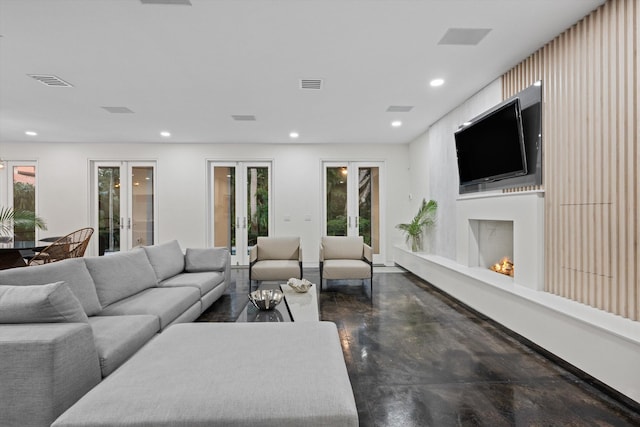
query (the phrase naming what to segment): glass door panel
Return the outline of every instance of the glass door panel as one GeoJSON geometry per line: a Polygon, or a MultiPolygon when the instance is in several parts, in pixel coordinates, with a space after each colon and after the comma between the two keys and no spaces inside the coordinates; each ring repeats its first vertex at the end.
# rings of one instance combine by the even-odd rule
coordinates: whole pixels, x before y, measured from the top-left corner
{"type": "Polygon", "coordinates": [[[213,243],[215,247],[227,247],[234,258],[236,253],[236,168],[228,166],[213,166],[213,207],[215,214],[213,220],[213,243]]]}
{"type": "Polygon", "coordinates": [[[347,186],[348,172],[346,166],[327,166],[326,171],[326,236],[346,236],[348,232],[347,221],[347,186]]]}
{"type": "Polygon", "coordinates": [[[379,183],[379,167],[359,167],[358,172],[358,227],[359,235],[363,236],[365,243],[371,246],[375,254],[380,253],[380,231],[379,198],[380,194],[379,183]]]}
{"type": "Polygon", "coordinates": [[[132,241],[132,246],[141,246],[152,245],[154,242],[154,228],[155,224],[154,211],[154,168],[150,166],[131,166],[131,173],[132,180],[131,193],[131,215],[132,221],[131,225],[132,241]]]}
{"type": "MultiPolygon", "coordinates": [[[[13,210],[20,211],[36,212],[36,167],[31,165],[27,166],[21,165],[19,166],[13,166],[13,210]]],[[[35,225],[31,224],[27,225],[23,225],[15,224],[13,232],[14,234],[14,241],[36,241],[36,232],[35,225]]]]}
{"type": "Polygon", "coordinates": [[[120,250],[120,229],[121,225],[120,221],[121,217],[120,204],[120,166],[100,166],[97,168],[98,216],[98,255],[104,255],[105,253],[116,252],[120,250]]]}
{"type": "Polygon", "coordinates": [[[269,167],[257,167],[253,166],[247,168],[247,208],[248,216],[247,243],[248,247],[254,246],[257,242],[257,236],[268,236],[269,232],[269,167]]]}

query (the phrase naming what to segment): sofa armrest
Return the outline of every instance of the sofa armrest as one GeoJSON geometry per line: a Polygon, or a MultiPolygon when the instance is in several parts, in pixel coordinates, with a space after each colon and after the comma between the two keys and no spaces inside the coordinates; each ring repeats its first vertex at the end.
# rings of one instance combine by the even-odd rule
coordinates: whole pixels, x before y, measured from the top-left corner
{"type": "Polygon", "coordinates": [[[61,414],[101,380],[99,360],[91,328],[87,323],[45,323],[41,324],[0,324],[0,404],[0,426],[48,426],[61,414]]]}
{"type": "Polygon", "coordinates": [[[249,250],[250,262],[251,264],[257,261],[258,253],[258,249],[257,245],[252,245],[249,250]]]}
{"type": "Polygon", "coordinates": [[[324,248],[322,242],[320,245],[319,254],[319,258],[320,262],[323,262],[324,260],[324,248]]]}
{"type": "Polygon", "coordinates": [[[373,262],[373,251],[370,245],[364,244],[363,256],[366,261],[370,264],[374,263],[373,262]]]}

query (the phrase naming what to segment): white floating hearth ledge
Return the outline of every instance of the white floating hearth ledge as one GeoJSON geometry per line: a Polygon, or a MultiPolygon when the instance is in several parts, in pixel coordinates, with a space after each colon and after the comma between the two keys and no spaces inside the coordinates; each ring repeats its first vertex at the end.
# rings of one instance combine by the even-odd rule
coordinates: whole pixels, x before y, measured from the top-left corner
{"type": "Polygon", "coordinates": [[[517,262],[515,279],[478,267],[470,267],[443,257],[412,252],[403,246],[394,246],[394,262],[460,301],[547,350],[635,401],[640,403],[640,323],[564,298],[539,290],[532,289],[517,282],[517,262]]]}

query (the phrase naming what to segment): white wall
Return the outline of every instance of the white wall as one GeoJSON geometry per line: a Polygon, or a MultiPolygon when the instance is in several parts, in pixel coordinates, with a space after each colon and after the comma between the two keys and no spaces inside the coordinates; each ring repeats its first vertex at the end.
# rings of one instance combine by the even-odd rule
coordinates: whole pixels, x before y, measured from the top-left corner
{"type": "Polygon", "coordinates": [[[455,206],[458,195],[458,177],[454,135],[459,125],[502,101],[501,79],[491,83],[467,101],[432,125],[426,133],[420,136],[410,143],[409,152],[411,163],[411,187],[414,194],[411,210],[416,211],[422,198],[433,199],[438,202],[439,206],[436,226],[430,234],[431,244],[428,252],[454,260],[456,259],[456,225],[455,206]]]}
{"type": "Polygon", "coordinates": [[[90,160],[157,160],[157,195],[159,207],[157,243],[177,239],[183,247],[207,247],[206,235],[207,207],[207,160],[272,160],[274,235],[299,235],[302,239],[305,265],[317,265],[322,206],[322,161],[384,161],[383,185],[386,191],[386,220],[383,226],[386,232],[386,258],[391,259],[393,245],[402,241],[402,235],[393,227],[400,222],[406,222],[409,203],[407,196],[409,145],[370,145],[240,144],[177,144],[173,143],[141,144],[12,143],[1,142],[0,157],[4,160],[37,160],[39,214],[48,221],[47,235],[59,235],[90,224],[90,160]],[[311,221],[304,221],[305,215],[311,215],[311,221]],[[290,216],[290,221],[284,222],[284,216],[290,216]]]}

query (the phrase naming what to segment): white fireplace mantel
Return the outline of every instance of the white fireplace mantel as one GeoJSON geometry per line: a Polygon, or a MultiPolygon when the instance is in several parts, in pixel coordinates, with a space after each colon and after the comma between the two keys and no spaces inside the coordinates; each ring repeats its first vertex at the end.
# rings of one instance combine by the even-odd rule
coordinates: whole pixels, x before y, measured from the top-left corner
{"type": "MultiPolygon", "coordinates": [[[[485,270],[486,266],[478,266],[479,246],[477,228],[480,221],[505,221],[513,224],[513,242],[512,246],[515,268],[514,283],[535,290],[544,290],[544,193],[537,191],[535,192],[486,194],[481,197],[462,197],[457,200],[457,262],[463,266],[485,270]]],[[[505,255],[510,255],[505,249],[505,255]]]]}

